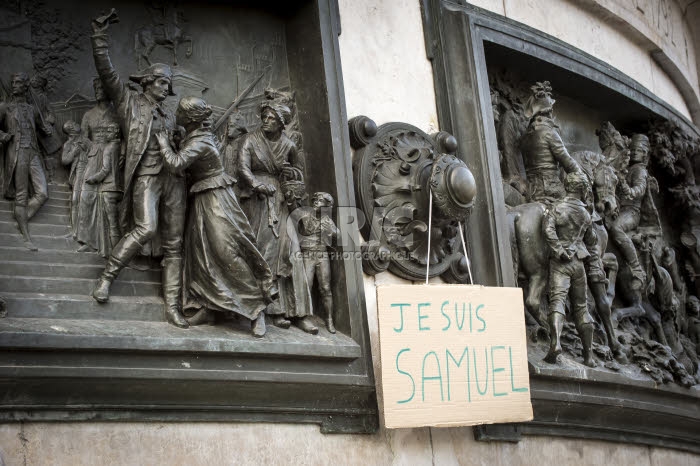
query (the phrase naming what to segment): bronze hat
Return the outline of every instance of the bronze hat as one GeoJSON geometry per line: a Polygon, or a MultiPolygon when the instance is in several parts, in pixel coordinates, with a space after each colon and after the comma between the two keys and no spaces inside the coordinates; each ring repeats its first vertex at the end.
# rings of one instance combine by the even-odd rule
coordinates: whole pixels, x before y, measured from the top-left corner
{"type": "Polygon", "coordinates": [[[136,83],[141,84],[143,79],[151,76],[156,77],[161,77],[166,78],[170,81],[169,88],[169,95],[173,96],[177,95],[173,91],[172,85],[172,81],[173,77],[172,71],[169,65],[160,63],[156,63],[151,65],[147,68],[141,71],[136,74],[128,76],[130,80],[136,83]]]}
{"type": "Polygon", "coordinates": [[[291,111],[289,107],[281,103],[275,101],[271,101],[263,101],[260,105],[260,114],[262,115],[263,111],[268,108],[272,110],[276,115],[282,124],[286,126],[291,122],[292,118],[291,111]]]}
{"type": "Polygon", "coordinates": [[[531,88],[532,93],[526,104],[525,117],[530,118],[539,114],[552,111],[554,103],[556,102],[552,97],[552,88],[549,81],[535,83],[531,88]]]}
{"type": "Polygon", "coordinates": [[[631,139],[630,145],[630,149],[634,149],[635,147],[639,147],[643,149],[645,155],[640,156],[633,150],[631,150],[630,158],[630,162],[646,162],[648,159],[650,148],[650,142],[647,136],[643,134],[634,134],[631,139]]]}

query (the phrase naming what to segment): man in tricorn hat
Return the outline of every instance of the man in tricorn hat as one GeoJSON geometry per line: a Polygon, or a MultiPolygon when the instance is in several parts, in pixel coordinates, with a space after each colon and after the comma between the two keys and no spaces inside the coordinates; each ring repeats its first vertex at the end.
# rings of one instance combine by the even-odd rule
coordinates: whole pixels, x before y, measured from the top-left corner
{"type": "Polygon", "coordinates": [[[92,22],[93,30],[92,42],[95,65],[106,93],[114,103],[126,142],[124,170],[124,195],[121,210],[132,208],[133,226],[113,248],[105,268],[94,289],[92,297],[99,302],[107,302],[110,286],[119,273],[159,231],[162,243],[163,255],[162,283],[166,318],[172,324],[182,328],[189,327],[181,312],[182,262],[181,252],[186,202],[186,190],[184,178],[171,173],[163,166],[163,160],[155,134],[165,130],[172,135],[175,129],[175,117],[162,105],[166,98],[175,95],[172,90],[172,72],[169,66],[164,64],[154,64],[138,74],[130,76],[130,80],[141,86],[142,92],[131,91],[121,80],[112,66],[108,52],[108,37],[106,33],[109,22],[98,19],[92,22]]]}

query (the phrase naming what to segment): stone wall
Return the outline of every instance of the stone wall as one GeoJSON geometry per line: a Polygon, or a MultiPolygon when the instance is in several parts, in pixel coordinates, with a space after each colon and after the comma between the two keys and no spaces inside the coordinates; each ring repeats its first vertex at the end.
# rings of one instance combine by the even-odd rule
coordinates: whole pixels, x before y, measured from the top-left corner
{"type": "MultiPolygon", "coordinates": [[[[228,464],[303,464],[492,465],[555,464],[559,465],[606,464],[645,466],[698,464],[698,456],[671,450],[598,441],[527,436],[518,444],[475,442],[471,428],[381,430],[376,435],[323,435],[315,425],[194,423],[86,423],[34,423],[0,425],[0,453],[6,465],[186,464],[190,466],[228,464]]],[[[348,116],[367,115],[380,124],[390,121],[406,121],[430,133],[438,128],[431,66],[425,56],[419,0],[339,0],[343,33],[340,39],[348,116]]],[[[681,94],[670,79],[643,48],[589,11],[572,5],[564,0],[480,0],[473,3],[538,28],[615,65],[676,107],[681,113],[690,114],[681,94]]],[[[378,373],[377,324],[375,286],[381,283],[406,283],[386,272],[375,277],[364,277],[375,367],[378,373]]]]}
{"type": "Polygon", "coordinates": [[[683,17],[680,5],[675,0],[582,0],[578,1],[556,0],[470,0],[469,3],[522,23],[560,39],[609,64],[630,76],[690,119],[692,107],[697,125],[698,88],[698,75],[694,43],[690,29],[683,17]],[[674,80],[667,72],[674,66],[679,70],[674,80]],[[690,88],[685,94],[679,89],[683,82],[690,88]],[[662,3],[667,6],[660,14],[657,6],[662,3]]]}
{"type": "Polygon", "coordinates": [[[470,428],[384,430],[374,435],[321,435],[316,426],[266,424],[94,423],[37,424],[16,424],[0,426],[0,447],[5,466],[46,465],[92,466],[107,464],[137,466],[141,465],[204,466],[243,464],[272,466],[277,465],[404,465],[408,466],[453,465],[515,466],[522,465],[555,464],[559,466],[580,465],[690,466],[697,464],[698,457],[676,451],[603,442],[532,437],[517,444],[475,442],[470,428]]]}

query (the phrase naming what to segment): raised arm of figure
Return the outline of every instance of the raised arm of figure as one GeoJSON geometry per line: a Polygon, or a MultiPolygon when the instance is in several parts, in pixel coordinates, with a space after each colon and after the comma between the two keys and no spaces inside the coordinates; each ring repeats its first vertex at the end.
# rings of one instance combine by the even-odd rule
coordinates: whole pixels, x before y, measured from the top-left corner
{"type": "Polygon", "coordinates": [[[129,92],[112,65],[109,53],[109,38],[106,24],[100,25],[93,21],[93,34],[91,38],[95,67],[100,78],[104,89],[108,97],[118,106],[129,92]]]}

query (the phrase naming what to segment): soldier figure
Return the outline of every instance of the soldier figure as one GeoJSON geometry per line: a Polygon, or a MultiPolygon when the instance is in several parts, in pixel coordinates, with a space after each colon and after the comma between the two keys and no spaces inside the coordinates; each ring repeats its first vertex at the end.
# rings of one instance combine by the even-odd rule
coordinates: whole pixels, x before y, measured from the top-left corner
{"type": "Polygon", "coordinates": [[[627,362],[624,352],[621,345],[615,337],[615,330],[612,323],[612,298],[608,295],[607,290],[609,282],[605,272],[602,257],[605,251],[601,250],[604,247],[599,240],[599,235],[604,235],[605,233],[600,216],[594,210],[592,221],[592,228],[597,240],[594,245],[588,246],[589,256],[584,262],[588,286],[595,303],[596,309],[605,330],[609,347],[615,359],[623,363],[627,362]]]}
{"type": "Polygon", "coordinates": [[[549,322],[551,335],[550,348],[545,361],[554,364],[562,350],[560,340],[565,318],[565,302],[568,294],[573,311],[576,327],[583,344],[584,364],[593,368],[596,364],[592,354],[593,320],[587,309],[587,299],[586,274],[583,260],[588,258],[590,254],[587,247],[594,247],[598,239],[592,229],[592,219],[583,200],[591,189],[586,176],[579,172],[574,172],[567,175],[564,186],[566,193],[566,197],[553,205],[545,214],[543,225],[545,237],[550,249],[549,298],[549,322]]]}
{"type": "Polygon", "coordinates": [[[309,212],[300,218],[300,249],[302,253],[308,286],[313,287],[315,277],[318,284],[323,309],[326,314],[326,327],[331,334],[336,332],[333,320],[333,300],[331,286],[331,268],[328,250],[332,245],[339,232],[331,218],[321,211],[332,209],[334,202],[333,198],[330,194],[323,192],[316,192],[312,197],[313,214],[309,212]]]}
{"type": "Polygon", "coordinates": [[[9,102],[0,104],[0,145],[5,145],[4,178],[4,194],[6,198],[15,198],[14,214],[26,247],[31,250],[38,250],[31,240],[28,227],[28,221],[39,209],[48,198],[46,177],[40,156],[36,130],[38,129],[46,135],[52,135],[52,127],[44,125],[39,109],[27,102],[29,87],[29,79],[26,73],[19,72],[12,75],[11,82],[11,97],[9,102]]]}
{"type": "Polygon", "coordinates": [[[646,167],[650,147],[648,138],[642,134],[634,134],[631,140],[630,147],[630,164],[628,173],[624,176],[620,176],[620,188],[622,195],[620,199],[620,214],[609,226],[610,237],[619,250],[622,256],[629,266],[633,277],[641,283],[645,281],[646,275],[640,264],[634,245],[627,233],[637,228],[639,224],[642,201],[647,191],[648,173],[646,167]]]}
{"type": "Polygon", "coordinates": [[[528,127],[521,141],[521,149],[525,165],[527,179],[530,189],[530,200],[540,202],[552,202],[564,197],[565,191],[560,178],[560,166],[568,173],[580,171],[578,164],[569,154],[562,141],[552,115],[555,100],[551,98],[551,87],[548,81],[537,83],[532,87],[533,94],[527,104],[526,114],[530,119],[528,127]]]}
{"type": "Polygon", "coordinates": [[[139,74],[130,76],[130,80],[142,86],[142,92],[132,91],[121,80],[112,66],[108,52],[108,37],[106,33],[110,21],[96,20],[92,22],[94,32],[92,42],[95,65],[105,91],[116,107],[118,117],[126,140],[124,178],[124,198],[121,205],[122,210],[131,208],[134,227],[125,234],[112,250],[106,266],[93,291],[93,298],[99,302],[107,302],[110,286],[119,273],[159,231],[162,240],[163,256],[162,282],[166,318],[172,324],[186,329],[189,325],[181,313],[182,268],[182,247],[186,202],[185,180],[182,176],[171,173],[165,168],[162,154],[155,134],[165,130],[172,138],[175,127],[175,117],[161,104],[170,95],[175,95],[172,90],[172,73],[170,67],[164,64],[154,64],[139,74]]]}

